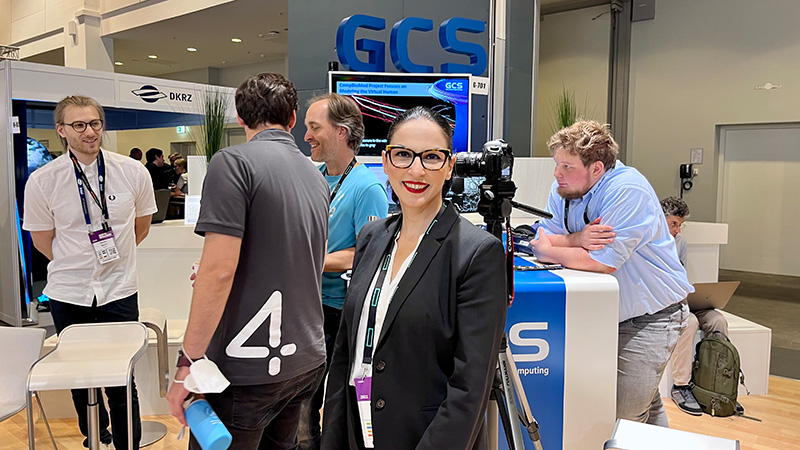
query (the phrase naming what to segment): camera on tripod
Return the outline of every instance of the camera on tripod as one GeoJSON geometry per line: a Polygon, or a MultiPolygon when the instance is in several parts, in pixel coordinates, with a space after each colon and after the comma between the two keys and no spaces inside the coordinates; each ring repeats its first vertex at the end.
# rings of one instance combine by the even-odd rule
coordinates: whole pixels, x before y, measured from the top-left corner
{"type": "Polygon", "coordinates": [[[456,177],[468,177],[481,176],[485,178],[479,187],[480,194],[477,210],[484,218],[487,223],[488,230],[499,236],[495,227],[511,214],[512,200],[516,191],[516,186],[512,180],[514,156],[511,145],[501,139],[485,142],[481,152],[467,152],[457,154],[454,170],[456,177]]]}
{"type": "MultiPolygon", "coordinates": [[[[479,185],[480,196],[477,209],[486,222],[487,230],[502,240],[502,232],[504,221],[508,232],[506,263],[506,277],[508,282],[509,304],[513,298],[513,242],[509,218],[513,207],[544,217],[552,217],[549,213],[512,201],[517,188],[512,178],[514,159],[511,145],[501,139],[485,142],[481,152],[458,153],[453,173],[458,177],[484,177],[484,181],[479,185]]],[[[532,414],[514,362],[513,355],[507,345],[507,339],[504,335],[498,357],[498,369],[492,389],[492,397],[496,402],[508,445],[510,450],[523,450],[524,446],[520,424],[524,425],[532,442],[537,450],[542,450],[538,424],[532,414]]],[[[490,427],[497,431],[497,418],[490,420],[490,427]]]]}
{"type": "Polygon", "coordinates": [[[458,153],[455,166],[455,172],[456,176],[468,177],[473,176],[482,176],[488,179],[494,180],[505,179],[511,179],[512,174],[514,157],[510,144],[501,139],[486,142],[483,146],[482,152],[470,152],[458,153]]]}

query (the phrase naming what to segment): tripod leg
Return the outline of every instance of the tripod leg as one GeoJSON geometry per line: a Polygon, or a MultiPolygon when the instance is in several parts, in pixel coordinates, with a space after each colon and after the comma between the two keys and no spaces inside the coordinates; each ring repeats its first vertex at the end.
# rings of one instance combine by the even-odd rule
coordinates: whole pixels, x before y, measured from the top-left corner
{"type": "Polygon", "coordinates": [[[498,410],[498,411],[506,438],[510,450],[515,450],[513,435],[511,426],[512,426],[506,407],[505,403],[507,400],[504,395],[502,389],[499,387],[494,387],[492,390],[498,410]]]}

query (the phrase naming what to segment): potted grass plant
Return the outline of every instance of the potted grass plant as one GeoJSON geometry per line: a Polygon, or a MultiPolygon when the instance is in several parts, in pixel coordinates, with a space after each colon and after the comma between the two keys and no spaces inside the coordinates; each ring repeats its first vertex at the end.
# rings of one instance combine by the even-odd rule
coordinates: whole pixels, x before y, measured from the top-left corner
{"type": "Polygon", "coordinates": [[[203,93],[202,104],[204,121],[200,128],[200,135],[201,147],[208,163],[213,155],[221,149],[226,125],[226,114],[229,104],[229,96],[217,89],[209,88],[203,93]]]}
{"type": "Polygon", "coordinates": [[[553,134],[558,131],[573,124],[578,120],[579,116],[577,104],[575,100],[575,93],[562,86],[562,91],[552,102],[552,107],[553,113],[551,126],[553,134]]]}

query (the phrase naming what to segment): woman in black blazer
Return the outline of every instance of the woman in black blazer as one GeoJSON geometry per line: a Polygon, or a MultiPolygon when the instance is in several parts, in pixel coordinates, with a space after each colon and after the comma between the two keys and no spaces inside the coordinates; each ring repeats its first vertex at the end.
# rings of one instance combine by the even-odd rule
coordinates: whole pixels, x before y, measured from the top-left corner
{"type": "Polygon", "coordinates": [[[430,109],[418,107],[408,110],[391,125],[382,164],[401,206],[402,214],[365,225],[357,241],[353,270],[329,374],[323,418],[322,450],[371,448],[382,450],[405,449],[486,449],[485,414],[506,312],[506,288],[503,267],[504,253],[501,241],[462,218],[452,205],[443,205],[442,193],[451,177],[454,161],[450,150],[453,133],[447,121],[430,109]]]}

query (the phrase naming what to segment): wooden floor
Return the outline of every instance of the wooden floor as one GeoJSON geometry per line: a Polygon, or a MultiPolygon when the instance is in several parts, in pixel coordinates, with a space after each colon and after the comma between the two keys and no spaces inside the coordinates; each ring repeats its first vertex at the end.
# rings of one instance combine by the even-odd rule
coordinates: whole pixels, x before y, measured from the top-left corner
{"type": "MultiPolygon", "coordinates": [[[[664,400],[670,422],[672,428],[725,438],[740,440],[742,450],[800,450],[800,380],[791,380],[772,376],[770,380],[769,395],[740,397],[740,402],[745,408],[746,414],[762,419],[762,423],[740,417],[717,418],[706,415],[699,417],[689,415],[680,411],[672,401],[664,400]]],[[[23,449],[27,447],[27,436],[26,417],[24,412],[0,423],[0,449],[23,449]]],[[[82,450],[82,437],[78,431],[75,419],[58,419],[49,421],[60,450],[82,450]]],[[[143,417],[144,420],[157,420],[168,425],[168,433],[166,437],[148,448],[154,450],[182,450],[187,448],[187,438],[177,442],[176,437],[180,428],[178,422],[170,416],[143,417]]],[[[43,421],[37,421],[36,426],[36,445],[38,449],[51,450],[52,446],[43,421]]]]}

